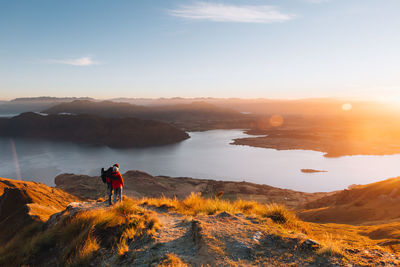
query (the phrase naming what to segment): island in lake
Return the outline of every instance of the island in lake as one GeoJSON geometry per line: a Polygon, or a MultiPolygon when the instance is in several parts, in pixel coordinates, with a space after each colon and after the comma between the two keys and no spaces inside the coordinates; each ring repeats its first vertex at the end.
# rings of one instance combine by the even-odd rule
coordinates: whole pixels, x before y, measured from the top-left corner
{"type": "Polygon", "coordinates": [[[327,172],[326,170],[322,170],[310,169],[301,169],[301,172],[304,173],[316,173],[327,172]]]}

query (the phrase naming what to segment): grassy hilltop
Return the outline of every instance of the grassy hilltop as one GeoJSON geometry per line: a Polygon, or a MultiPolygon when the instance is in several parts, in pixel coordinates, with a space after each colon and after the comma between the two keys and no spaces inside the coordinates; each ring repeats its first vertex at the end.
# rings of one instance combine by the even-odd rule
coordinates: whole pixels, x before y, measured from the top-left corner
{"type": "MultiPolygon", "coordinates": [[[[396,252],[396,243],[374,238],[370,233],[386,227],[377,225],[368,226],[306,222],[296,216],[295,211],[274,203],[264,204],[254,201],[225,199],[222,192],[213,196],[202,197],[199,193],[193,193],[183,198],[165,197],[149,197],[131,198],[125,197],[123,203],[108,208],[102,199],[92,200],[75,197],[58,189],[49,187],[38,183],[0,179],[3,195],[0,200],[0,207],[4,207],[4,199],[10,199],[17,191],[23,200],[15,204],[14,209],[32,219],[19,227],[11,239],[1,236],[0,255],[0,266],[197,266],[345,266],[396,265],[400,264],[400,255],[396,252]],[[46,210],[53,210],[44,217],[32,213],[32,207],[46,205],[46,210]]],[[[8,220],[4,214],[4,209],[0,209],[1,223],[5,229],[14,225],[4,223],[8,220]]]]}

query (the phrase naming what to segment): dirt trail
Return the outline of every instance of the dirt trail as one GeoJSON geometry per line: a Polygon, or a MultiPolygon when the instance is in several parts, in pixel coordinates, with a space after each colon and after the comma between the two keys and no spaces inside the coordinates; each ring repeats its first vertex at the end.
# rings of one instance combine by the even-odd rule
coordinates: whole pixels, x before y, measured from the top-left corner
{"type": "Polygon", "coordinates": [[[196,255],[197,251],[196,245],[193,240],[191,228],[192,224],[190,220],[186,220],[184,216],[174,213],[165,213],[155,210],[153,210],[158,218],[162,226],[161,227],[154,236],[153,240],[146,244],[137,244],[135,243],[131,245],[130,250],[134,252],[134,259],[133,266],[156,266],[159,262],[166,254],[171,253],[175,254],[184,261],[189,261],[196,255]]]}

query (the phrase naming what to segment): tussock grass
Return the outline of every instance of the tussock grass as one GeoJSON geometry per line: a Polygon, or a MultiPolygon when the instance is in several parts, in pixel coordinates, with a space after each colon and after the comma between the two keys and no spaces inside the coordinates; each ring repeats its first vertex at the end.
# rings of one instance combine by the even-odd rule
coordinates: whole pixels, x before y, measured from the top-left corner
{"type": "Polygon", "coordinates": [[[192,216],[203,214],[210,215],[222,212],[227,212],[233,214],[240,213],[257,216],[263,218],[269,218],[276,223],[301,229],[305,228],[301,221],[296,216],[292,211],[288,210],[285,206],[276,204],[270,204],[266,205],[253,201],[237,200],[232,202],[227,200],[224,200],[218,197],[210,198],[203,198],[200,194],[192,193],[189,196],[181,201],[175,198],[168,198],[164,196],[160,198],[143,198],[140,202],[141,204],[169,209],[185,215],[192,216]]]}
{"type": "Polygon", "coordinates": [[[96,252],[100,249],[100,245],[96,237],[95,237],[91,234],[90,234],[85,238],[87,239],[83,242],[83,246],[78,244],[79,249],[77,249],[76,253],[77,253],[75,257],[71,260],[68,262],[70,266],[88,266],[92,259],[96,254],[96,252]]]}
{"type": "Polygon", "coordinates": [[[269,218],[273,220],[274,222],[282,224],[293,224],[291,225],[298,223],[299,221],[295,214],[287,209],[285,206],[273,203],[273,204],[266,205],[266,208],[264,216],[269,218]]]}
{"type": "Polygon", "coordinates": [[[187,267],[188,265],[181,260],[176,254],[171,253],[164,255],[164,258],[161,263],[156,266],[158,267],[187,267]]]}
{"type": "Polygon", "coordinates": [[[177,209],[179,205],[180,202],[176,197],[172,198],[168,198],[163,195],[162,197],[156,198],[144,198],[141,200],[141,204],[145,205],[158,207],[170,209],[177,209]]]}
{"type": "Polygon", "coordinates": [[[127,241],[126,239],[122,239],[117,245],[117,250],[119,255],[122,256],[129,251],[129,245],[128,247],[127,241]]]}
{"type": "Polygon", "coordinates": [[[273,204],[269,205],[265,205],[254,201],[237,200],[233,202],[221,199],[217,197],[213,198],[203,198],[200,194],[192,193],[188,197],[180,201],[175,198],[169,198],[165,197],[157,198],[143,198],[140,202],[140,204],[158,207],[167,208],[185,215],[196,215],[203,214],[210,215],[221,212],[236,213],[242,213],[248,215],[254,215],[272,218],[274,222],[281,223],[285,223],[297,219],[295,214],[282,205],[273,204]]]}
{"type": "Polygon", "coordinates": [[[121,256],[129,250],[129,242],[147,235],[151,235],[159,228],[159,223],[157,219],[152,217],[150,213],[137,205],[137,202],[131,199],[125,199],[123,202],[110,208],[102,208],[90,210],[79,211],[74,215],[67,214],[56,224],[44,229],[43,225],[35,224],[28,227],[5,246],[0,249],[0,266],[15,265],[13,266],[26,265],[38,266],[44,258],[53,257],[58,261],[62,258],[62,265],[77,266],[85,266],[95,257],[100,249],[105,248],[107,252],[116,250],[121,256]]]}
{"type": "Polygon", "coordinates": [[[325,234],[323,238],[320,239],[321,243],[321,247],[317,252],[318,255],[323,256],[337,256],[342,257],[346,255],[342,249],[343,245],[340,239],[338,238],[333,238],[332,234],[328,234],[325,234]]]}

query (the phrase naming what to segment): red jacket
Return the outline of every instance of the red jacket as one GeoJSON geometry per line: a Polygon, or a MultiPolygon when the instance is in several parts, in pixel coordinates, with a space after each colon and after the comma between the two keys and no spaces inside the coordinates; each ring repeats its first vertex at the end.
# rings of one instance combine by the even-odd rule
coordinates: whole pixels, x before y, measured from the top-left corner
{"type": "Polygon", "coordinates": [[[124,186],[124,182],[122,176],[119,171],[115,172],[111,172],[113,173],[111,175],[114,177],[111,177],[111,179],[107,177],[107,183],[110,179],[112,183],[112,188],[114,189],[119,188],[124,186]]]}

